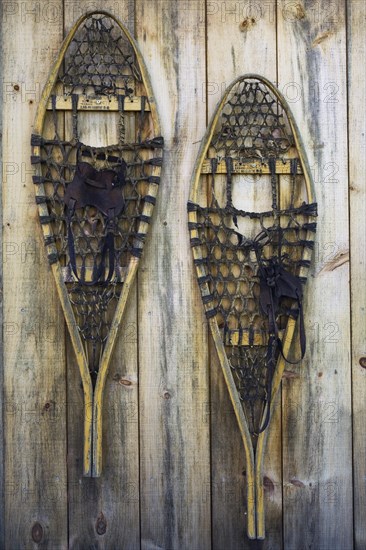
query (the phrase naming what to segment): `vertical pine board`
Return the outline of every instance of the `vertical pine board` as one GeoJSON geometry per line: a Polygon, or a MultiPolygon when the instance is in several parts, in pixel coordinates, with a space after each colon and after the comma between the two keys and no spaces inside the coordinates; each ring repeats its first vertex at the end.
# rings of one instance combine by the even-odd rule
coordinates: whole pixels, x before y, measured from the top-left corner
{"type": "Polygon", "coordinates": [[[4,97],[3,121],[4,139],[3,145],[4,283],[4,382],[5,460],[6,482],[5,486],[6,548],[40,548],[67,549],[67,494],[65,405],[66,399],[64,337],[62,315],[57,303],[56,291],[45,254],[34,196],[32,177],[30,137],[41,90],[48,76],[48,68],[62,37],[62,1],[54,1],[50,11],[39,4],[16,3],[3,5],[3,51],[5,64],[2,73],[4,97]]]}
{"type": "Polygon", "coordinates": [[[210,502],[209,425],[207,421],[208,385],[206,332],[197,283],[194,279],[193,265],[189,243],[186,208],[192,171],[199,144],[205,129],[205,100],[202,96],[202,88],[205,78],[205,24],[202,1],[196,0],[186,2],[148,1],[136,0],[136,33],[151,76],[160,116],[165,145],[164,165],[157,205],[139,274],[139,348],[140,416],[141,542],[143,550],[159,548],[187,550],[208,549],[211,543],[210,502]]]}
{"type": "MultiPolygon", "coordinates": [[[[3,426],[4,416],[3,412],[4,396],[4,383],[3,336],[0,340],[0,424],[1,428],[0,433],[0,547],[4,547],[5,541],[5,490],[4,463],[4,431],[3,426]]],[[[0,290],[1,294],[0,303],[0,322],[3,327],[3,251],[1,246],[0,255],[0,290]]],[[[0,165],[3,166],[3,124],[2,115],[0,118],[0,165]]],[[[3,218],[2,195],[0,193],[0,238],[2,243],[3,237],[3,218]]],[[[0,74],[3,74],[3,47],[2,38],[0,38],[0,74]]],[[[4,104],[3,91],[3,85],[0,91],[0,104],[3,109],[3,102],[4,104]]],[[[3,37],[3,21],[0,16],[0,37],[3,37]]],[[[1,186],[3,180],[1,177],[1,186]]]]}
{"type": "Polygon", "coordinates": [[[320,211],[313,277],[309,278],[305,308],[308,343],[307,354],[301,365],[293,369],[299,376],[287,379],[283,386],[284,415],[283,420],[284,536],[286,548],[314,548],[326,550],[347,550],[353,548],[352,531],[352,469],[350,358],[349,293],[348,236],[348,188],[346,57],[345,0],[328,3],[311,0],[295,4],[280,0],[278,4],[278,60],[280,88],[291,101],[291,106],[303,137],[315,178],[315,189],[320,211]]]}
{"type": "MultiPolygon", "coordinates": [[[[209,120],[222,94],[234,78],[247,73],[258,73],[276,83],[276,2],[272,0],[261,4],[254,2],[207,2],[207,90],[209,120]]],[[[213,548],[218,550],[225,547],[230,549],[251,548],[256,543],[250,543],[246,535],[245,474],[245,459],[243,445],[226,386],[213,342],[210,342],[211,400],[212,500],[213,548]]],[[[261,548],[280,548],[282,539],[282,512],[281,445],[280,405],[277,399],[273,412],[263,473],[265,481],[266,539],[261,548]]],[[[247,210],[261,210],[267,198],[256,192],[256,180],[247,177],[239,184],[241,193],[237,192],[238,207],[247,210]]]]}
{"type": "Polygon", "coordinates": [[[355,549],[360,550],[366,547],[366,528],[364,515],[366,504],[366,428],[364,420],[366,384],[366,337],[365,332],[366,290],[366,185],[365,177],[366,169],[366,141],[365,137],[366,117],[364,100],[366,92],[366,76],[365,65],[359,61],[366,58],[366,3],[352,0],[347,4],[348,12],[348,54],[349,140],[350,194],[351,278],[352,334],[353,409],[354,487],[354,507],[355,549]]]}
{"type": "MultiPolygon", "coordinates": [[[[140,545],[139,516],[139,459],[137,365],[137,331],[136,284],[131,291],[111,362],[104,392],[103,421],[103,468],[101,477],[96,479],[82,478],[82,458],[83,398],[79,375],[72,347],[68,340],[68,392],[69,494],[69,547],[74,549],[95,548],[123,548],[127,550],[136,550],[140,545]]],[[[95,115],[84,129],[95,146],[118,141],[115,133],[117,116],[112,116],[108,129],[104,123],[98,127],[98,122],[104,115],[95,115]]],[[[134,2],[105,2],[101,1],[93,2],[93,11],[99,9],[108,11],[117,17],[133,32],[134,28],[134,2]]],[[[65,34],[69,31],[76,18],[90,9],[90,2],[68,1],[65,5],[65,34]]],[[[133,137],[126,134],[127,139],[133,137]]]]}

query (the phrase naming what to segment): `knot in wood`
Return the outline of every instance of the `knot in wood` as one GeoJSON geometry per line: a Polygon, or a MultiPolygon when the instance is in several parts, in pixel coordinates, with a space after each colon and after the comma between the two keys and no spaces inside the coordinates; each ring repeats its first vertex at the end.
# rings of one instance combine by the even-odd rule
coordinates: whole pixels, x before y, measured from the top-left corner
{"type": "Polygon", "coordinates": [[[42,541],[44,534],[44,530],[42,526],[39,522],[35,522],[33,526],[32,525],[31,535],[32,539],[35,543],[39,543],[42,541]]]}
{"type": "Polygon", "coordinates": [[[104,535],[106,532],[107,528],[107,524],[106,519],[103,513],[101,512],[97,519],[96,524],[96,531],[98,535],[104,535]]]}

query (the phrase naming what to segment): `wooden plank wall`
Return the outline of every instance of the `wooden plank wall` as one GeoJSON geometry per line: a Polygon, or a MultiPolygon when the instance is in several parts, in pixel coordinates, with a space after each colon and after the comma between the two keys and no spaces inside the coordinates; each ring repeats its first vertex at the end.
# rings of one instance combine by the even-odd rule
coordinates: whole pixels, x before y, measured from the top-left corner
{"type": "Polygon", "coordinates": [[[366,505],[365,465],[366,461],[366,426],[363,420],[365,405],[366,367],[366,323],[360,320],[365,319],[366,303],[366,286],[365,282],[366,260],[366,188],[364,175],[366,170],[366,140],[365,136],[366,118],[366,111],[364,107],[364,99],[366,95],[366,67],[357,60],[366,55],[365,25],[366,19],[366,3],[353,1],[348,4],[348,45],[347,54],[349,93],[348,97],[349,143],[349,194],[351,258],[351,303],[352,349],[351,360],[353,377],[352,394],[354,493],[354,502],[355,548],[366,548],[366,531],[363,511],[366,505]]]}
{"type": "MultiPolygon", "coordinates": [[[[47,23],[37,9],[31,13],[21,12],[21,4],[14,3],[15,15],[7,15],[3,12],[3,128],[3,265],[4,319],[3,324],[4,346],[4,398],[5,482],[5,548],[33,548],[32,534],[37,541],[42,535],[42,548],[50,547],[61,548],[67,546],[67,452],[65,355],[63,319],[50,271],[44,264],[41,233],[37,220],[29,152],[30,137],[41,87],[46,81],[50,64],[63,37],[62,25],[47,23]]],[[[62,1],[53,3],[55,9],[62,10],[62,1]]]]}
{"type": "Polygon", "coordinates": [[[364,421],[366,404],[366,259],[365,96],[366,10],[364,0],[247,0],[239,1],[205,0],[15,0],[2,3],[2,97],[3,337],[2,399],[4,462],[0,460],[0,549],[127,549],[204,550],[209,549],[362,550],[366,549],[366,434],[364,421]],[[63,38],[79,14],[99,8],[108,10],[125,22],[138,39],[150,74],[158,105],[166,147],[159,201],[108,379],[104,412],[104,476],[97,480],[81,478],[82,395],[75,361],[44,252],[34,201],[30,161],[30,135],[40,93],[63,38]],[[265,468],[267,538],[262,544],[250,543],[245,536],[245,465],[239,433],[203,315],[198,288],[193,275],[186,220],[186,206],[193,163],[208,120],[224,89],[235,76],[254,71],[279,84],[300,126],[314,175],[319,211],[319,229],[306,302],[308,350],[302,365],[288,367],[272,425],[265,468]]]}
{"type": "MultiPolygon", "coordinates": [[[[5,511],[4,506],[5,502],[4,495],[4,487],[5,483],[4,472],[4,432],[2,428],[0,432],[0,482],[1,486],[0,495],[0,547],[5,545],[5,541],[4,537],[5,533],[5,511]]],[[[0,122],[0,158],[1,168],[3,165],[3,120],[1,115],[0,122]]],[[[3,392],[1,389],[0,394],[0,426],[3,427],[4,423],[3,392]]],[[[3,240],[3,233],[2,229],[3,225],[2,200],[2,197],[0,194],[0,233],[1,243],[3,240]]],[[[3,284],[3,251],[1,245],[0,250],[0,275],[1,287],[3,284]]],[[[3,294],[1,291],[0,310],[0,322],[3,327],[3,294]]],[[[0,374],[0,387],[4,388],[4,369],[1,367],[0,374]]],[[[0,360],[3,366],[3,338],[1,338],[0,349],[0,360]]],[[[3,49],[0,47],[0,71],[3,66],[3,49]]],[[[0,102],[3,106],[3,88],[1,85],[0,92],[0,102]]],[[[1,37],[3,27],[2,20],[0,20],[0,35],[1,37]]],[[[1,169],[0,174],[3,174],[1,169]]]]}
{"type": "Polygon", "coordinates": [[[320,215],[320,222],[312,282],[306,302],[308,332],[310,343],[306,357],[301,366],[294,369],[298,376],[286,380],[283,386],[283,428],[284,534],[291,549],[301,539],[303,547],[318,546],[317,540],[326,548],[352,548],[352,470],[350,466],[352,459],[350,339],[348,192],[347,94],[346,35],[346,4],[341,0],[333,3],[334,11],[331,19],[326,10],[317,17],[318,1],[307,1],[305,11],[293,13],[294,21],[286,17],[286,0],[279,2],[278,33],[278,70],[280,86],[295,82],[301,98],[292,104],[293,110],[307,144],[310,165],[315,167],[315,182],[320,215]]]}

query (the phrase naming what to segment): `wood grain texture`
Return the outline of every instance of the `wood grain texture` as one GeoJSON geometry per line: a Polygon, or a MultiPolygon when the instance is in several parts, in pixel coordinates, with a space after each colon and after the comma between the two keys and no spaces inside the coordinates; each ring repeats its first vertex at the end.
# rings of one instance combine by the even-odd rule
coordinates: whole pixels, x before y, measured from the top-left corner
{"type": "MultiPolygon", "coordinates": [[[[0,433],[0,547],[5,547],[5,491],[4,446],[5,442],[4,435],[4,359],[3,338],[0,338],[0,425],[1,426],[0,433]]],[[[1,246],[0,257],[0,292],[1,296],[0,301],[0,322],[2,326],[4,322],[3,313],[3,250],[1,246]]],[[[0,17],[0,74],[3,74],[3,49],[4,51],[2,40],[3,21],[0,17]]],[[[0,165],[3,166],[3,120],[0,116],[0,165]]],[[[2,243],[3,241],[3,220],[2,193],[0,196],[0,237],[2,243]]],[[[0,105],[3,105],[4,99],[4,91],[2,86],[0,93],[0,105]]]]}
{"type": "MultiPolygon", "coordinates": [[[[122,547],[131,550],[139,548],[140,533],[139,522],[139,498],[138,494],[139,474],[138,397],[136,283],[130,291],[127,308],[122,322],[109,369],[104,395],[103,418],[103,470],[101,478],[91,479],[82,477],[82,445],[81,428],[83,424],[83,396],[80,384],[80,377],[76,364],[73,350],[69,340],[67,345],[68,357],[68,396],[69,494],[69,544],[72,549],[82,549],[86,547],[105,548],[115,548],[122,547]]],[[[105,115],[94,113],[86,128],[79,128],[86,133],[94,146],[117,142],[116,130],[118,114],[109,114],[110,124],[105,125],[105,115]]],[[[93,2],[93,10],[103,9],[118,17],[133,33],[134,25],[134,3],[99,2],[93,2]]],[[[68,9],[65,13],[65,35],[74,23],[74,15],[79,16],[88,9],[89,2],[75,2],[67,2],[68,9]]],[[[131,125],[126,132],[126,139],[134,139],[134,129],[131,125]]]]}
{"type": "MultiPolygon", "coordinates": [[[[3,337],[0,340],[0,548],[5,546],[5,470],[4,466],[5,456],[5,441],[4,418],[4,352],[3,337]]],[[[4,322],[3,313],[3,298],[4,294],[3,281],[3,206],[2,195],[0,195],[0,218],[1,222],[0,229],[0,238],[1,242],[0,251],[0,290],[1,294],[0,305],[0,320],[2,327],[4,322]]],[[[0,74],[3,74],[4,63],[3,54],[4,49],[2,40],[4,23],[0,17],[0,42],[1,46],[0,51],[0,74]]],[[[0,120],[0,161],[2,167],[3,165],[3,119],[1,115],[0,120]]],[[[0,105],[3,106],[4,102],[3,88],[0,89],[0,105]]]]}
{"type": "Polygon", "coordinates": [[[330,6],[312,0],[294,5],[282,0],[278,4],[278,70],[280,87],[291,102],[291,106],[303,136],[310,163],[315,172],[315,189],[320,211],[313,277],[309,278],[305,303],[308,339],[308,349],[303,363],[292,369],[296,375],[283,382],[283,418],[284,544],[286,548],[352,549],[352,473],[349,465],[352,459],[351,417],[349,287],[349,265],[343,262],[338,266],[339,253],[347,253],[349,245],[348,225],[347,120],[345,7],[344,0],[339,0],[330,6]],[[329,177],[329,167],[336,167],[336,175],[329,177]]]}
{"type": "MultiPolygon", "coordinates": [[[[233,79],[245,73],[255,72],[276,82],[276,20],[275,1],[270,1],[261,7],[257,2],[247,2],[244,7],[239,3],[209,2],[207,14],[207,83],[208,113],[210,118],[217,103],[233,79]]],[[[245,459],[242,441],[214,345],[210,340],[211,401],[212,405],[211,427],[212,467],[212,504],[213,548],[250,548],[256,545],[246,538],[245,479],[245,459]]],[[[282,533],[281,424],[280,411],[274,409],[263,473],[265,482],[265,506],[266,522],[268,533],[267,540],[262,543],[262,548],[277,548],[281,547],[282,533]]],[[[267,196],[263,197],[258,189],[258,183],[266,184],[268,177],[246,176],[237,182],[236,201],[238,207],[247,210],[258,210],[269,206],[265,203],[267,196]]]]}
{"type": "Polygon", "coordinates": [[[364,512],[366,505],[366,428],[364,420],[366,384],[366,362],[361,361],[366,357],[366,324],[359,321],[365,318],[366,304],[366,183],[365,175],[366,171],[366,140],[365,136],[366,116],[364,101],[366,90],[366,75],[365,66],[358,61],[366,56],[366,3],[351,0],[347,3],[348,17],[348,104],[349,125],[350,215],[351,282],[352,326],[352,364],[353,386],[353,436],[354,502],[355,549],[360,550],[366,547],[366,527],[364,517],[364,512]]]}
{"type": "MultiPolygon", "coordinates": [[[[5,548],[67,548],[67,493],[65,404],[66,400],[64,334],[62,315],[59,307],[38,224],[30,162],[30,139],[36,106],[53,57],[52,52],[58,48],[62,35],[60,20],[51,25],[47,15],[38,10],[27,13],[19,9],[7,16],[3,31],[3,51],[6,62],[2,76],[6,92],[4,99],[3,194],[4,234],[3,238],[4,260],[4,321],[7,333],[4,344],[5,450],[6,483],[5,488],[6,528],[5,548]]],[[[52,4],[58,13],[62,14],[62,1],[52,4]]]]}
{"type": "Polygon", "coordinates": [[[138,277],[139,317],[140,440],[141,544],[143,549],[150,550],[154,548],[207,549],[211,544],[210,504],[209,425],[207,421],[208,383],[206,331],[197,283],[194,279],[193,264],[190,251],[186,209],[191,175],[200,140],[205,130],[205,102],[201,94],[205,76],[205,31],[202,2],[195,0],[188,2],[168,2],[161,0],[146,2],[138,0],[136,4],[136,35],[152,77],[165,142],[164,165],[152,231],[149,236],[138,277]]]}

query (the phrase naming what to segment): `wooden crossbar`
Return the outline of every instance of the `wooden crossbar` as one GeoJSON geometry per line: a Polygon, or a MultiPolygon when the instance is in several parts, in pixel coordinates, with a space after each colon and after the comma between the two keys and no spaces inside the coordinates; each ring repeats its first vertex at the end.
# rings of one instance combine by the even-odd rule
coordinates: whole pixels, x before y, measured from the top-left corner
{"type": "MultiPolygon", "coordinates": [[[[78,111],[119,111],[118,98],[117,96],[101,97],[96,97],[81,95],[78,98],[78,103],[77,107],[78,111]]],[[[142,100],[141,96],[135,96],[131,97],[126,97],[124,103],[124,111],[128,112],[141,111],[142,100]]],[[[71,96],[59,95],[61,96],[56,96],[55,107],[57,111],[72,111],[72,100],[71,96]]],[[[47,104],[47,110],[52,110],[52,100],[50,99],[47,104]]],[[[150,105],[146,100],[144,111],[150,111],[150,105]]]]}
{"type": "MultiPolygon", "coordinates": [[[[270,171],[268,163],[257,160],[243,161],[233,160],[233,165],[232,174],[270,174],[270,171]]],[[[286,159],[276,160],[276,174],[291,174],[291,159],[287,158],[286,159]]],[[[201,170],[201,174],[212,174],[212,167],[210,159],[204,159],[201,170]]],[[[218,164],[216,172],[218,174],[227,174],[227,169],[225,160],[221,160],[218,164]]],[[[304,174],[300,163],[298,163],[297,174],[304,174]]]]}
{"type": "MultiPolygon", "coordinates": [[[[249,329],[245,329],[241,330],[235,329],[237,330],[229,330],[225,335],[225,345],[230,346],[267,346],[269,339],[269,335],[267,331],[254,330],[251,336],[249,329]]],[[[284,331],[280,331],[279,336],[282,337],[284,331]]]]}
{"type": "MultiPolygon", "coordinates": [[[[112,278],[115,282],[121,283],[124,281],[127,271],[126,267],[115,266],[114,275],[112,278]]],[[[76,278],[72,272],[70,266],[62,268],[63,279],[65,283],[72,283],[76,282],[76,278]]],[[[85,269],[85,281],[88,282],[92,281],[93,277],[92,268],[87,266],[85,269]]],[[[106,268],[105,273],[105,277],[109,276],[108,275],[108,268],[106,268]]]]}

